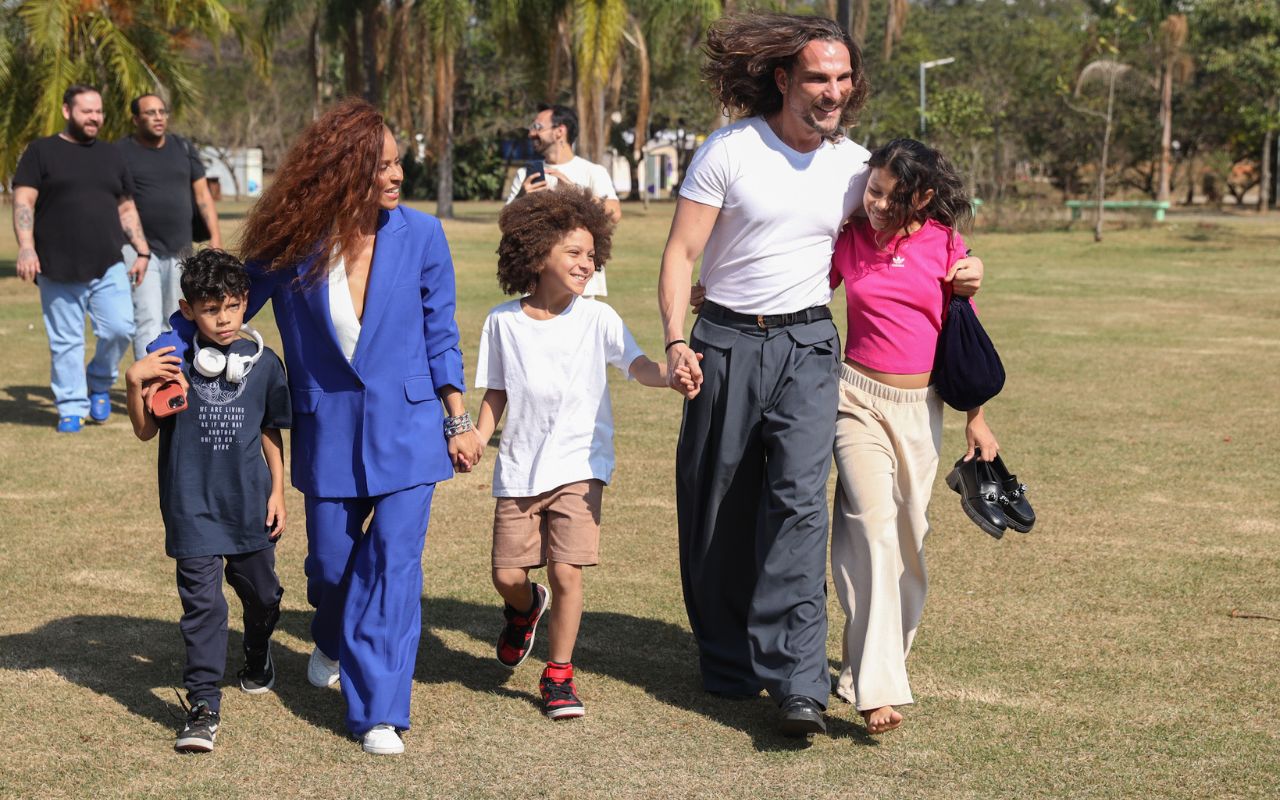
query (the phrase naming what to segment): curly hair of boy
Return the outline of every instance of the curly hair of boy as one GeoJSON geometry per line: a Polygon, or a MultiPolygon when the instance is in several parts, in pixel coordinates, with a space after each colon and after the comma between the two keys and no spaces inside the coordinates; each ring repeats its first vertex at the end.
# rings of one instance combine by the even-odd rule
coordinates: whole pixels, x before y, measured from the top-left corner
{"type": "Polygon", "coordinates": [[[500,286],[505,294],[521,294],[533,291],[537,284],[539,270],[555,245],[574,230],[584,229],[593,236],[595,265],[599,270],[610,258],[613,224],[602,205],[588,190],[563,182],[554,189],[530,193],[518,198],[504,208],[499,217],[499,225],[502,235],[498,250],[498,264],[497,275],[500,286]]]}

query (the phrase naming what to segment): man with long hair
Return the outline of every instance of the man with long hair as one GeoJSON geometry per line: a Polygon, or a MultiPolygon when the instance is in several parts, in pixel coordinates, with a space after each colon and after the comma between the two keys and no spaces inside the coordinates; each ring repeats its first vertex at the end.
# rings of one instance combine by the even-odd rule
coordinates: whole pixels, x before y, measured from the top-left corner
{"type": "Polygon", "coordinates": [[[778,705],[780,730],[797,737],[826,731],[823,715],[829,695],[825,577],[828,510],[826,495],[836,418],[840,347],[829,309],[829,268],[836,234],[863,197],[868,151],[844,137],[842,129],[853,124],[869,93],[859,49],[835,21],[815,16],[750,14],[720,19],[708,30],[703,75],[725,110],[743,118],[713,133],[697,152],[685,176],[662,261],[659,297],[671,374],[684,365],[701,384],[687,399],[677,453],[677,499],[682,580],[687,611],[699,648],[704,689],[727,697],[754,697],[764,688],[778,705]],[[701,256],[706,299],[688,343],[683,337],[693,263],[701,256]]]}

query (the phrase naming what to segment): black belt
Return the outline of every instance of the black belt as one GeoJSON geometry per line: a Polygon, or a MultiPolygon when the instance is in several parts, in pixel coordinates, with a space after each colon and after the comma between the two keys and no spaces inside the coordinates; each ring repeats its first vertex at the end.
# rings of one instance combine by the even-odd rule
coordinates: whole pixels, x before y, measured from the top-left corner
{"type": "Polygon", "coordinates": [[[736,312],[710,301],[705,301],[700,312],[700,316],[709,320],[751,325],[764,329],[774,328],[832,319],[832,315],[828,306],[814,306],[797,312],[782,314],[755,315],[736,312]]]}

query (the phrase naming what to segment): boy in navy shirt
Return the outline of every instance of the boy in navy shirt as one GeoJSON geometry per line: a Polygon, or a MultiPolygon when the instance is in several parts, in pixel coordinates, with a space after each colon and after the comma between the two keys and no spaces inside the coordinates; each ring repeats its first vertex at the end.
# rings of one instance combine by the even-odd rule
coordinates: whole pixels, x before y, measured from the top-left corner
{"type": "Polygon", "coordinates": [[[177,585],[184,612],[180,624],[186,647],[185,685],[189,707],[187,720],[174,745],[178,751],[211,752],[220,722],[220,688],[226,661],[228,608],[222,590],[223,573],[243,604],[245,666],[239,673],[240,689],[253,695],[271,690],[275,675],[269,640],[280,614],[281,587],[275,572],[274,544],[285,529],[283,456],[280,430],[291,423],[290,399],[283,364],[250,328],[243,329],[255,342],[241,337],[250,281],[241,262],[221,250],[205,250],[182,262],[180,310],[198,329],[189,361],[173,355],[173,347],[163,347],[134,363],[126,373],[128,411],[136,435],[145,442],[160,433],[158,469],[160,503],[166,534],[166,553],[177,561],[177,585]],[[148,406],[152,394],[168,379],[187,384],[187,409],[158,419],[148,406]]]}

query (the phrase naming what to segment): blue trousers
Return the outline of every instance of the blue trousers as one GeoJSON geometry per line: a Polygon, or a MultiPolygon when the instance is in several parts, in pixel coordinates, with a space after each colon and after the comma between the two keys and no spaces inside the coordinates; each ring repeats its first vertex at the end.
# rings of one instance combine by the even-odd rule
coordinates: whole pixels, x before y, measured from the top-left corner
{"type": "Polygon", "coordinates": [[[118,365],[134,334],[133,307],[124,263],[120,262],[110,267],[102,277],[85,283],[59,282],[41,276],[38,281],[44,321],[51,351],[51,385],[59,417],[72,416],[87,417],[89,413],[89,393],[106,393],[118,377],[118,365]],[[86,370],[84,325],[86,311],[90,317],[97,342],[94,356],[86,370]]]}
{"type": "Polygon", "coordinates": [[[421,628],[422,557],[434,484],[427,484],[376,497],[346,498],[305,497],[309,551],[305,563],[309,603],[315,608],[311,629],[315,644],[327,657],[338,659],[342,691],[347,703],[346,725],[358,737],[380,723],[408,730],[411,688],[421,628]]]}

